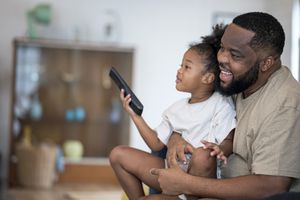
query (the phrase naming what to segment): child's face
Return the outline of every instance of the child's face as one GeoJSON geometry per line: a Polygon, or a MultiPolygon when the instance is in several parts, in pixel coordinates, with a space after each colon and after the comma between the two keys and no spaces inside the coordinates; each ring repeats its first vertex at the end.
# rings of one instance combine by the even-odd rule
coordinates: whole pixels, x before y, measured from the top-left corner
{"type": "Polygon", "coordinates": [[[179,91],[193,93],[197,91],[200,87],[203,87],[202,80],[203,75],[204,77],[205,71],[205,67],[202,56],[198,54],[195,50],[191,49],[187,50],[189,51],[186,51],[183,57],[182,63],[180,68],[178,69],[176,79],[176,89],[179,91]]]}

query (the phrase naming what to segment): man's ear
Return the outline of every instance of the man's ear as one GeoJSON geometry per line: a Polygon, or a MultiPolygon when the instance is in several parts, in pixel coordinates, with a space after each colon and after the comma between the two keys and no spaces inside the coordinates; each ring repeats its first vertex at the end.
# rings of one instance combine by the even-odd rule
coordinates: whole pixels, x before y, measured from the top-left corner
{"type": "Polygon", "coordinates": [[[260,68],[262,72],[265,72],[269,70],[274,64],[275,60],[273,56],[269,56],[267,57],[260,62],[260,68]]]}
{"type": "Polygon", "coordinates": [[[202,77],[202,82],[205,84],[211,84],[215,79],[215,75],[213,73],[209,72],[205,73],[202,77]]]}

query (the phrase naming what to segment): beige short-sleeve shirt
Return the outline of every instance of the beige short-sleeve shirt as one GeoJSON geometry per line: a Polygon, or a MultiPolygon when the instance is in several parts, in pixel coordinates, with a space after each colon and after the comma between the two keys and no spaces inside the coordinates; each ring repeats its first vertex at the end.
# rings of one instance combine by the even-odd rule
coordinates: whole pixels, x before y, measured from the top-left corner
{"type": "Polygon", "coordinates": [[[292,76],[287,67],[280,67],[270,78],[266,85],[250,96],[244,99],[241,94],[237,95],[236,100],[237,124],[234,139],[233,152],[228,161],[228,165],[222,167],[222,177],[232,177],[244,175],[257,174],[293,177],[295,180],[291,189],[293,191],[300,191],[300,99],[300,85],[292,76]]]}

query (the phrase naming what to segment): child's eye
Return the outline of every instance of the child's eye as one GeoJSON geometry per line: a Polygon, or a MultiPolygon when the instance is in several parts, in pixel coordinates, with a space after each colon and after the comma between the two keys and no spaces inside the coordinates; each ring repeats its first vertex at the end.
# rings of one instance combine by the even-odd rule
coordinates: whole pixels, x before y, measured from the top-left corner
{"type": "Polygon", "coordinates": [[[180,67],[184,69],[189,69],[192,68],[188,65],[184,64],[180,64],[180,67]]]}

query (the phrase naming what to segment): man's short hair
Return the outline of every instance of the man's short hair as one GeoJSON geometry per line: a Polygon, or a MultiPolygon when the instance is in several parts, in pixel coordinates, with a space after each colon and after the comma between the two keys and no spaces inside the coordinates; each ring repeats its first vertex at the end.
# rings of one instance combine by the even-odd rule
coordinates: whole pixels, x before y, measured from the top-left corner
{"type": "Polygon", "coordinates": [[[283,29],[281,25],[277,19],[271,15],[266,13],[258,12],[248,12],[250,13],[243,14],[238,16],[233,19],[233,23],[243,28],[251,31],[255,33],[255,35],[252,39],[250,45],[251,47],[256,49],[259,48],[270,51],[273,56],[280,56],[283,51],[285,40],[285,34],[283,29]]]}

